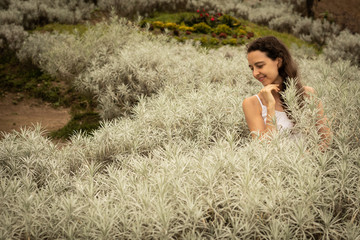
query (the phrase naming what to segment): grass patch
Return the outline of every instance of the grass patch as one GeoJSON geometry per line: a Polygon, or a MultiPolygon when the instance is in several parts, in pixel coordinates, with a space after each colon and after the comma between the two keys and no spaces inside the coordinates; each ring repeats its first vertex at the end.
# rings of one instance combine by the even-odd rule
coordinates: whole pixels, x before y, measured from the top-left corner
{"type": "Polygon", "coordinates": [[[58,80],[54,79],[47,74],[43,73],[40,69],[33,65],[29,63],[25,64],[19,62],[19,61],[16,57],[15,53],[9,50],[4,50],[1,52],[0,65],[0,76],[1,80],[0,85],[2,96],[6,91],[11,92],[23,92],[32,97],[38,98],[51,103],[56,106],[64,105],[64,97],[61,93],[62,90],[58,80]]]}
{"type": "Polygon", "coordinates": [[[57,139],[61,138],[62,139],[67,139],[75,133],[80,131],[87,134],[91,134],[91,132],[99,128],[100,126],[100,121],[101,119],[99,114],[95,112],[86,112],[84,113],[80,113],[73,115],[72,119],[67,123],[67,125],[60,129],[52,132],[48,135],[53,138],[57,139]]]}
{"type": "Polygon", "coordinates": [[[157,21],[168,22],[180,23],[191,17],[196,16],[196,13],[190,12],[171,13],[167,13],[155,12],[149,17],[143,20],[145,20],[151,22],[157,21]]]}
{"type": "Polygon", "coordinates": [[[42,26],[39,26],[34,29],[35,30],[29,31],[31,33],[36,31],[37,32],[49,32],[68,33],[73,34],[76,32],[77,32],[81,35],[87,31],[88,27],[84,24],[75,24],[77,25],[68,24],[53,23],[42,26]]]}

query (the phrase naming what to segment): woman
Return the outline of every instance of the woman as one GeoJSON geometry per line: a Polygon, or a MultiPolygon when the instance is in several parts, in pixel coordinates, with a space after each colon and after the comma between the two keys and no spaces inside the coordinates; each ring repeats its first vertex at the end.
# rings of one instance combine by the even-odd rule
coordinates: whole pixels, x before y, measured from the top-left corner
{"type": "MultiPolygon", "coordinates": [[[[290,129],[295,125],[288,114],[288,108],[280,92],[285,91],[288,79],[297,79],[296,85],[298,96],[300,100],[299,104],[303,105],[304,97],[309,97],[315,93],[314,89],[308,86],[303,86],[299,80],[298,71],[289,51],[284,44],[275,37],[271,36],[267,36],[255,40],[247,46],[247,57],[249,65],[254,77],[264,86],[257,95],[246,98],[243,102],[243,109],[248,127],[254,137],[260,136],[260,138],[267,136],[269,132],[287,129],[290,129]]],[[[328,146],[330,139],[330,129],[326,126],[327,120],[323,113],[323,109],[320,102],[318,109],[318,119],[317,124],[322,141],[320,146],[324,149],[328,146]]]]}

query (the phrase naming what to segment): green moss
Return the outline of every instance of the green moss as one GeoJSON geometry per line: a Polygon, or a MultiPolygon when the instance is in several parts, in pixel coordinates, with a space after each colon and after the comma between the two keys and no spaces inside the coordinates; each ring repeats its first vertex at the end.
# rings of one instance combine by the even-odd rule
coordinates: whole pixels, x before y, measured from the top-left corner
{"type": "Polygon", "coordinates": [[[58,139],[60,138],[64,139],[68,139],[70,137],[75,133],[80,131],[86,134],[91,134],[92,132],[100,127],[100,119],[101,121],[99,114],[94,112],[87,112],[83,113],[75,114],[72,118],[67,124],[67,125],[60,129],[56,131],[49,133],[50,137],[58,139]]]}

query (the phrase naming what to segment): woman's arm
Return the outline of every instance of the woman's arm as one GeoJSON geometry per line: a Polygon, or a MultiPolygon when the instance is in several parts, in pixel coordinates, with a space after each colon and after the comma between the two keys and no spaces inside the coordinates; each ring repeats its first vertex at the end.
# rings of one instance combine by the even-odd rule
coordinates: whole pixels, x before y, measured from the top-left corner
{"type": "Polygon", "coordinates": [[[261,139],[266,136],[268,132],[277,131],[275,120],[275,101],[273,96],[271,92],[279,90],[277,84],[270,84],[262,89],[259,94],[263,100],[263,104],[267,107],[267,112],[266,125],[262,117],[261,107],[259,102],[256,96],[249,97],[244,100],[242,105],[248,127],[251,133],[253,138],[260,136],[261,139]]]}
{"type": "MultiPolygon", "coordinates": [[[[329,146],[331,142],[332,138],[332,133],[330,127],[330,123],[328,119],[324,113],[323,106],[321,102],[322,101],[319,101],[318,106],[317,118],[316,127],[317,125],[319,136],[320,134],[321,141],[319,146],[321,150],[326,150],[329,146]]],[[[310,97],[315,95],[316,94],[314,89],[310,87],[306,86],[304,88],[305,96],[310,97]]]]}

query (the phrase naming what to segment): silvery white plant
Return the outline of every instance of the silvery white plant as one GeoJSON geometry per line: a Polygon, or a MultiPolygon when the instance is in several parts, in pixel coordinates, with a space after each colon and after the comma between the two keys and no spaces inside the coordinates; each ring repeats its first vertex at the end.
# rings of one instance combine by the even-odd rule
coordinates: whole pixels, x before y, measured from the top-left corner
{"type": "Polygon", "coordinates": [[[321,46],[325,44],[327,39],[328,39],[332,36],[335,36],[339,34],[340,28],[339,26],[334,23],[330,23],[329,21],[325,20],[322,21],[318,19],[314,21],[310,30],[311,38],[311,42],[317,43],[321,46]]]}
{"type": "Polygon", "coordinates": [[[27,38],[28,34],[26,31],[24,31],[23,27],[18,25],[12,24],[3,24],[5,25],[0,25],[0,38],[3,42],[2,46],[0,46],[0,49],[5,47],[10,49],[16,52],[18,50],[22,47],[23,41],[27,38]]]}
{"type": "Polygon", "coordinates": [[[90,13],[94,8],[94,4],[87,1],[79,0],[64,1],[64,0],[57,1],[43,0],[28,1],[20,0],[9,0],[8,2],[1,11],[0,18],[0,23],[5,22],[9,24],[13,24],[22,25],[26,29],[31,29],[35,28],[39,24],[45,24],[50,22],[71,23],[75,23],[81,21],[79,20],[88,19],[90,13]]]}
{"type": "Polygon", "coordinates": [[[23,19],[23,15],[21,15],[21,12],[17,10],[0,10],[0,21],[1,25],[6,24],[11,24],[22,25],[23,19]]]}
{"type": "MultiPolygon", "coordinates": [[[[123,19],[117,20],[113,18],[112,23],[102,23],[90,28],[84,35],[56,34],[52,35],[34,34],[27,40],[18,55],[20,59],[31,59],[47,72],[57,77],[69,79],[82,90],[88,91],[98,98],[103,117],[108,120],[129,111],[131,106],[141,94],[150,95],[160,89],[166,83],[173,83],[188,82],[195,78],[211,81],[236,81],[235,61],[221,62],[225,55],[214,54],[198,51],[190,44],[184,45],[171,41],[166,37],[155,37],[146,32],[141,32],[123,19]],[[214,66],[221,66],[221,71],[214,71],[214,66]],[[211,64],[207,67],[202,66],[205,61],[211,64]],[[192,59],[193,54],[200,57],[192,59]]],[[[228,48],[227,52],[233,50],[228,48]]]]}
{"type": "MultiPolygon", "coordinates": [[[[130,1],[126,2],[104,0],[95,2],[100,9],[110,11],[111,9],[119,13],[123,16],[146,15],[155,9],[160,10],[172,11],[175,5],[184,10],[193,11],[198,8],[205,8],[208,10],[234,14],[235,16],[244,18],[258,23],[267,25],[276,30],[286,31],[291,32],[307,41],[316,43],[322,45],[326,42],[328,38],[339,33],[339,26],[330,23],[326,21],[322,22],[319,20],[314,21],[308,18],[301,18],[299,14],[292,9],[303,6],[305,1],[285,1],[255,2],[257,3],[247,2],[229,1],[225,3],[221,1],[216,1],[198,0],[194,1],[160,0],[153,2],[143,1],[139,0],[135,2],[130,1]]],[[[94,2],[90,2],[75,0],[66,3],[62,1],[54,3],[47,0],[43,0],[34,2],[28,1],[13,0],[8,2],[0,15],[0,22],[9,23],[22,24],[26,29],[31,28],[38,24],[56,21],[63,23],[76,23],[84,19],[88,19],[89,15],[94,9],[94,2]]]]}
{"type": "MultiPolygon", "coordinates": [[[[240,106],[242,99],[258,90],[250,74],[242,74],[238,82],[202,80],[180,84],[170,84],[151,98],[142,98],[135,108],[133,116],[107,122],[91,136],[75,135],[67,146],[58,149],[38,131],[25,130],[21,133],[6,134],[1,141],[1,182],[0,227],[2,236],[40,238],[177,238],[186,237],[198,239],[203,238],[289,238],[306,239],[316,236],[333,238],[340,237],[356,239],[359,235],[358,229],[360,220],[357,211],[359,207],[359,166],[357,162],[359,147],[358,114],[357,109],[360,85],[356,79],[360,69],[343,62],[329,63],[324,58],[314,59],[302,58],[299,62],[303,81],[317,90],[317,96],[323,101],[326,112],[331,119],[334,136],[333,144],[325,154],[317,150],[317,134],[309,119],[298,114],[297,125],[303,127],[307,137],[291,140],[285,135],[275,135],[270,143],[249,139],[248,132],[240,106]],[[34,174],[46,171],[46,175],[34,174]]],[[[221,59],[225,64],[238,61],[238,67],[246,69],[244,52],[233,55],[232,60],[221,59]]],[[[228,49],[212,50],[208,55],[225,56],[228,49]]],[[[288,101],[292,102],[291,93],[294,88],[289,86],[288,101]]],[[[316,111],[315,107],[309,109],[306,115],[316,111]]]]}
{"type": "MultiPolygon", "coordinates": [[[[265,4],[261,5],[249,12],[249,20],[256,23],[266,25],[267,26],[271,19],[278,18],[281,16],[285,13],[289,11],[289,6],[285,4],[280,4],[275,6],[274,4],[268,3],[269,4],[265,4]]],[[[290,11],[291,13],[291,9],[290,7],[290,11]]]]}
{"type": "Polygon", "coordinates": [[[338,36],[334,36],[328,39],[327,45],[324,49],[324,55],[331,60],[334,61],[340,58],[342,59],[351,61],[353,65],[354,64],[360,65],[360,35],[358,34],[352,34],[347,30],[342,30],[338,36]]]}
{"type": "Polygon", "coordinates": [[[268,24],[271,29],[281,32],[286,32],[290,33],[292,32],[292,28],[296,23],[296,22],[300,20],[300,18],[298,15],[288,14],[275,18],[271,19],[268,24]]]}
{"type": "MultiPolygon", "coordinates": [[[[138,104],[131,108],[131,115],[102,122],[102,126],[89,137],[78,132],[64,147],[57,146],[44,136],[39,126],[7,134],[1,134],[0,147],[0,238],[75,239],[127,239],[158,238],[221,239],[291,238],[358,239],[360,234],[359,165],[360,144],[359,113],[360,95],[359,68],[344,60],[331,62],[322,55],[318,57],[296,57],[304,84],[316,89],[316,96],[308,100],[304,109],[296,108],[295,86],[290,84],[285,96],[290,106],[300,136],[295,138],[287,133],[274,134],[272,142],[251,140],[240,104],[244,98],[257,93],[262,87],[253,78],[246,59],[245,49],[226,47],[215,50],[203,50],[188,43],[180,44],[139,32],[118,20],[111,23],[95,26],[83,37],[64,34],[35,35],[24,50],[24,56],[38,57],[38,61],[55,73],[42,59],[51,60],[48,50],[55,52],[52,64],[63,63],[67,68],[58,68],[63,74],[71,69],[66,61],[70,56],[80,60],[81,71],[72,72],[72,79],[94,94],[103,93],[111,100],[121,84],[117,75],[130,73],[150,86],[160,78],[162,86],[152,96],[139,96],[138,104]],[[315,125],[318,101],[322,102],[333,132],[333,141],[327,152],[321,152],[318,146],[319,137],[315,125]],[[70,43],[77,47],[92,43],[95,49],[85,53],[74,50],[70,43]],[[61,46],[70,52],[69,57],[61,51],[61,46]],[[46,39],[40,49],[41,35],[46,39]],[[31,47],[31,42],[38,46],[31,47]]],[[[300,56],[303,51],[294,49],[294,56],[300,56]]]]}

